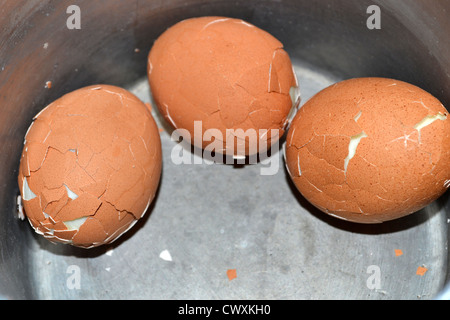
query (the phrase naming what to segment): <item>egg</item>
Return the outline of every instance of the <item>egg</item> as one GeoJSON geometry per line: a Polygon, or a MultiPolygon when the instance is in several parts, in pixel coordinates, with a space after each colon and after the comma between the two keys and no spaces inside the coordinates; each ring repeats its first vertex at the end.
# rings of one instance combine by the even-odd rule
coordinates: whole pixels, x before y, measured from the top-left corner
{"type": "Polygon", "coordinates": [[[36,232],[52,242],[68,244],[84,248],[90,248],[113,242],[143,217],[154,198],[159,184],[162,165],[161,143],[158,128],[148,108],[135,96],[124,89],[109,85],[95,85],[76,90],[65,95],[53,102],[35,116],[26,134],[19,167],[18,182],[26,217],[36,232]]]}
{"type": "Polygon", "coordinates": [[[400,218],[417,212],[443,195],[450,183],[450,121],[448,112],[441,102],[429,93],[411,84],[396,80],[383,78],[358,78],[340,82],[325,89],[317,94],[302,106],[292,122],[286,139],[285,156],[287,169],[298,191],[313,205],[324,212],[341,219],[359,223],[380,223],[400,218]]]}
{"type": "Polygon", "coordinates": [[[148,77],[153,98],[161,114],[174,129],[187,130],[194,146],[204,149],[210,145],[212,129],[216,152],[239,157],[257,153],[268,148],[283,135],[291,117],[297,110],[299,103],[299,91],[297,79],[289,56],[280,41],[265,31],[243,20],[224,17],[199,17],[181,21],[168,29],[156,40],[148,56],[148,77]],[[198,130],[194,127],[199,123],[198,130]]]}

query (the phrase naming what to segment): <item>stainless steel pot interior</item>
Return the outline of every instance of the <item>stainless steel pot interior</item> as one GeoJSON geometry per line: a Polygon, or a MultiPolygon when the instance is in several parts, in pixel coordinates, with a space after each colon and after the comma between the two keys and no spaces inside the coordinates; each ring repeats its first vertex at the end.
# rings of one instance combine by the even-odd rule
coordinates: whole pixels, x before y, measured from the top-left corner
{"type": "Polygon", "coordinates": [[[242,18],[268,31],[281,40],[294,61],[303,91],[303,101],[322,88],[336,80],[364,76],[392,77],[418,85],[438,97],[446,106],[450,106],[450,2],[435,0],[325,0],[321,1],[289,0],[230,1],[226,0],[109,1],[2,0],[0,16],[0,148],[1,183],[0,188],[0,296],[7,299],[62,298],[202,298],[348,299],[438,299],[447,297],[447,218],[450,207],[447,195],[425,210],[407,218],[378,226],[359,226],[331,219],[311,208],[294,190],[283,169],[273,178],[258,176],[258,166],[239,168],[224,166],[175,166],[168,160],[173,143],[167,134],[162,135],[165,157],[163,178],[158,196],[146,219],[113,246],[89,251],[50,244],[36,236],[27,223],[16,218],[17,170],[23,138],[33,116],[46,105],[63,94],[83,86],[98,83],[113,84],[129,88],[145,100],[151,100],[145,79],[147,54],[154,40],[167,28],[180,20],[194,16],[215,15],[242,18]],[[381,8],[381,30],[369,30],[366,25],[368,7],[374,4],[381,8]],[[81,8],[81,30],[68,30],[66,23],[69,15],[66,10],[73,3],[81,8]],[[373,291],[368,284],[368,266],[380,266],[382,286],[373,291]],[[67,281],[70,275],[68,266],[78,266],[81,271],[81,288],[71,288],[67,281]],[[226,269],[237,268],[238,278],[230,282],[226,276],[226,269]],[[157,255],[166,249],[172,253],[173,261],[165,261],[157,255]],[[417,276],[416,269],[421,266],[429,270],[424,276],[417,276]],[[403,249],[403,257],[393,257],[393,249],[403,249]],[[44,88],[47,81],[52,81],[52,89],[44,88]]]}

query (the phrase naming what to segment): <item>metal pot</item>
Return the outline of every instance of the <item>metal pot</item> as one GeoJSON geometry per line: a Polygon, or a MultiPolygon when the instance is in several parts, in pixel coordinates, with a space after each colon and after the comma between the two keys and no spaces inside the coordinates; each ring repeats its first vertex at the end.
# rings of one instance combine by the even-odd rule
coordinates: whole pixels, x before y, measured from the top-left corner
{"type": "Polygon", "coordinates": [[[153,42],[166,28],[185,18],[212,15],[241,18],[266,30],[282,41],[294,62],[304,102],[315,93],[336,81],[354,77],[373,76],[391,77],[418,85],[440,99],[444,105],[450,106],[450,3],[446,1],[396,0],[260,0],[256,1],[194,0],[79,1],[33,0],[4,0],[1,5],[0,54],[0,164],[1,168],[0,201],[0,297],[7,299],[116,299],[120,298],[187,299],[446,299],[450,290],[445,289],[448,275],[448,218],[450,207],[447,195],[422,211],[408,217],[381,225],[365,226],[338,221],[315,210],[297,193],[283,167],[282,156],[278,153],[280,169],[274,176],[262,176],[260,170],[264,163],[240,167],[221,165],[175,165],[169,158],[175,143],[167,131],[162,133],[164,161],[162,182],[157,197],[146,218],[111,246],[88,250],[50,243],[33,233],[28,223],[17,218],[17,169],[23,145],[23,138],[33,116],[49,103],[63,94],[86,85],[102,83],[118,85],[131,90],[146,102],[152,101],[146,79],[146,59],[153,42]],[[367,27],[376,11],[367,10],[373,4],[380,9],[380,29],[367,27]],[[226,272],[235,269],[237,278],[230,280],[226,272]]]}

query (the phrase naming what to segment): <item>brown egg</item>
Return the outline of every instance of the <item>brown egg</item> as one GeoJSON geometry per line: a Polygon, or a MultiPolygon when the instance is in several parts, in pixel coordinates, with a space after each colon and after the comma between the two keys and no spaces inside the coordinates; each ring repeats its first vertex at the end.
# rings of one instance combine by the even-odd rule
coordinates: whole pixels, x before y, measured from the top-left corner
{"type": "Polygon", "coordinates": [[[298,85],[291,61],[281,42],[268,33],[242,20],[222,17],[201,17],[182,21],[171,27],[158,38],[151,49],[148,59],[148,76],[153,97],[159,110],[173,128],[189,130],[192,144],[200,148],[206,148],[210,143],[210,139],[205,139],[204,134],[209,130],[215,130],[214,139],[221,142],[215,151],[224,154],[239,156],[253,154],[270,146],[283,135],[289,120],[289,116],[298,106],[298,85]],[[241,133],[256,134],[259,139],[250,139],[241,133]],[[261,142],[258,149],[258,140],[261,142]],[[195,128],[196,121],[199,126],[195,128]]]}
{"type": "Polygon", "coordinates": [[[114,241],[143,217],[154,197],[160,180],[162,161],[160,136],[155,122],[146,106],[134,95],[123,89],[108,85],[96,85],[83,88],[67,94],[50,104],[35,117],[25,137],[24,147],[19,169],[18,180],[26,216],[35,231],[51,241],[64,243],[86,248],[94,247],[114,241]]]}
{"type": "Polygon", "coordinates": [[[399,218],[418,211],[437,199],[446,191],[450,181],[450,122],[448,111],[436,98],[416,86],[396,80],[380,78],[362,78],[344,81],[327,88],[316,95],[301,108],[291,124],[286,143],[286,162],[288,170],[296,186],[303,196],[319,209],[334,216],[347,220],[362,223],[377,223],[399,218]]]}

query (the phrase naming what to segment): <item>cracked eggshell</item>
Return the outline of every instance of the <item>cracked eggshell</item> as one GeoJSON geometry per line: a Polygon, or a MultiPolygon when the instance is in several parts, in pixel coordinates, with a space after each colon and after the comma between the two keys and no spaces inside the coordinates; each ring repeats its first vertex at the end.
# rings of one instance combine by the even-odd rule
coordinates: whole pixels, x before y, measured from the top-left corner
{"type": "Polygon", "coordinates": [[[310,99],[299,111],[292,123],[287,136],[285,158],[288,171],[297,188],[306,199],[320,210],[342,219],[360,223],[378,223],[395,219],[417,212],[440,197],[447,189],[450,176],[450,124],[449,113],[439,100],[420,88],[404,82],[382,78],[359,78],[341,82],[327,88],[310,99]]]}
{"type": "Polygon", "coordinates": [[[220,134],[214,135],[217,143],[215,152],[230,155],[244,155],[237,146],[245,140],[245,155],[254,154],[253,150],[257,150],[257,139],[261,140],[259,152],[265,151],[265,146],[269,147],[283,135],[290,120],[289,116],[298,108],[299,102],[298,84],[291,61],[281,42],[268,33],[242,20],[223,17],[202,17],[184,20],[176,24],[163,33],[155,42],[148,56],[148,77],[153,97],[160,112],[174,129],[185,129],[190,132],[192,144],[200,148],[205,148],[212,142],[202,138],[207,130],[214,129],[219,130],[220,134]],[[252,140],[238,133],[227,133],[227,129],[236,131],[241,129],[245,132],[250,129],[257,137],[252,140]],[[202,131],[194,132],[194,121],[202,121],[202,131]],[[225,141],[236,136],[235,147],[225,141]]]}
{"type": "Polygon", "coordinates": [[[83,88],[67,94],[50,104],[35,117],[26,135],[19,170],[18,181],[23,201],[25,214],[35,231],[51,241],[69,244],[80,247],[89,248],[112,242],[135,224],[138,219],[142,218],[155,196],[160,181],[162,162],[161,142],[158,128],[147,106],[131,93],[121,88],[108,85],[96,85],[83,88]]]}

